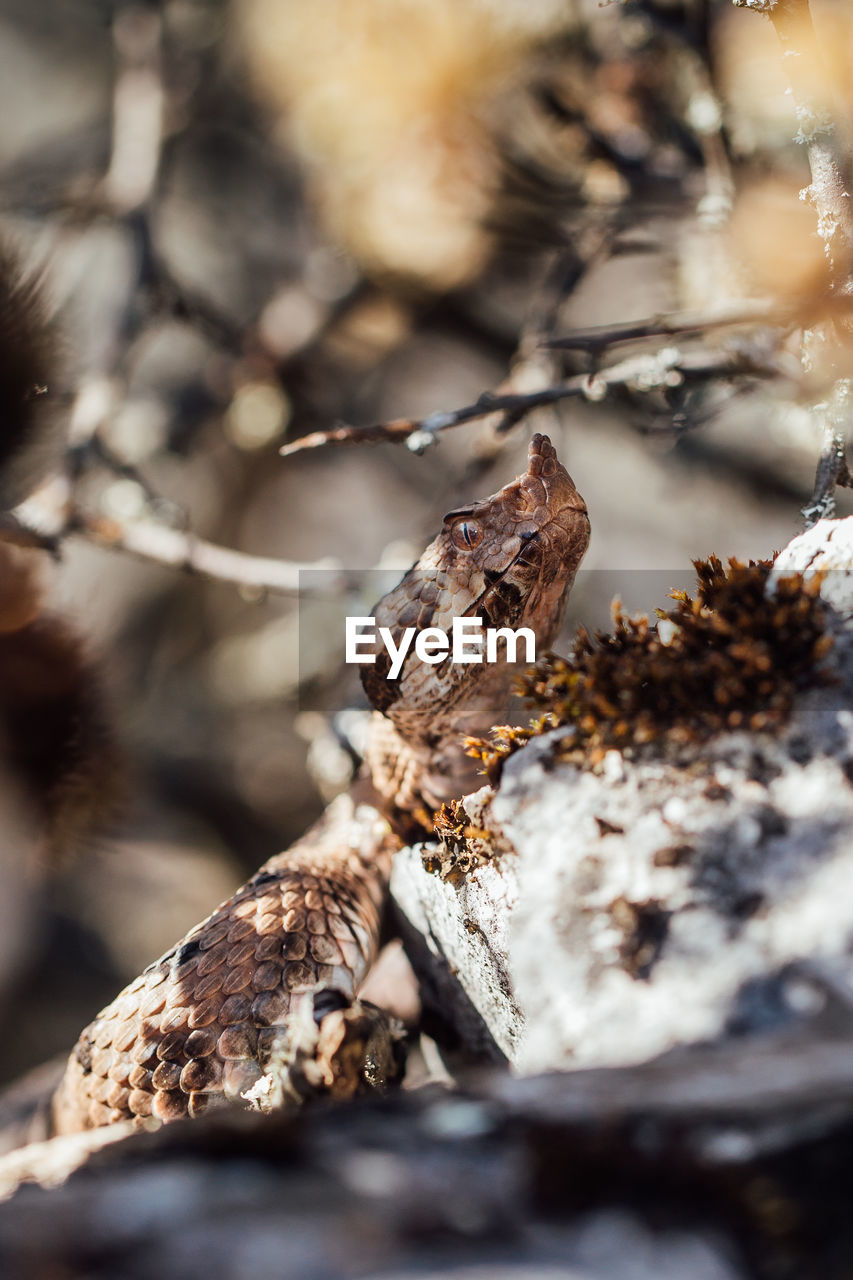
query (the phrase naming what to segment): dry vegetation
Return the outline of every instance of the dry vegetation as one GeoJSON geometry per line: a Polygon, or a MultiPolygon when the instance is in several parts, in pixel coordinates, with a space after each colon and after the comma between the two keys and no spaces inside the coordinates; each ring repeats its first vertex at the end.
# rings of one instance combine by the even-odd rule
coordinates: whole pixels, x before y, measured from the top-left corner
{"type": "Polygon", "coordinates": [[[519,680],[519,692],[540,714],[527,730],[504,726],[494,731],[493,740],[467,739],[468,753],[482,760],[490,780],[496,780],[502,760],[527,741],[551,729],[569,727],[571,732],[558,743],[557,756],[590,767],[600,764],[611,747],[630,759],[648,743],[671,748],[702,742],[721,732],[742,729],[760,733],[778,729],[789,717],[796,692],[832,678],[823,664],[833,644],[820,595],[821,575],[789,575],[768,583],[773,562],[745,565],[732,559],[727,569],[714,557],[695,563],[698,582],[695,598],[683,591],[673,593],[678,605],[672,611],[658,610],[656,624],[646,616],[626,617],[617,601],[613,610],[613,630],[591,636],[581,627],[570,658],[549,654],[519,680]]]}

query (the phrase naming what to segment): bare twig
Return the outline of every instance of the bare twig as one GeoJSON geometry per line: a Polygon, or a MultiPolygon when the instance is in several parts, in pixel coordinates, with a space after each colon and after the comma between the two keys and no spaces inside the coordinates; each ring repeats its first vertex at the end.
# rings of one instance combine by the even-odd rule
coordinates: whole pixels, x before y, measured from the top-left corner
{"type": "Polygon", "coordinates": [[[342,582],[339,562],[328,558],[311,563],[300,563],[252,555],[216,545],[187,532],[148,520],[121,522],[74,508],[65,531],[70,535],[77,535],[104,548],[121,551],[147,561],[253,591],[292,594],[300,590],[300,573],[310,570],[335,571],[335,579],[324,583],[325,589],[333,589],[342,582]]]}
{"type": "Polygon", "coordinates": [[[799,315],[795,309],[781,307],[779,303],[771,300],[746,299],[725,307],[712,310],[662,313],[641,320],[593,327],[586,330],[577,330],[563,337],[548,341],[545,345],[551,348],[597,352],[617,344],[653,337],[676,336],[750,324],[770,324],[785,328],[799,322],[799,315]]]}
{"type": "Polygon", "coordinates": [[[811,184],[800,196],[814,206],[818,219],[818,233],[823,240],[835,287],[846,293],[853,292],[853,203],[849,192],[850,160],[844,153],[835,123],[821,103],[815,101],[814,90],[818,81],[828,85],[828,77],[821,73],[822,61],[809,7],[809,0],[733,0],[734,6],[750,8],[768,14],[782,46],[783,62],[791,87],[798,125],[796,140],[806,145],[812,180],[811,184]]]}
{"type": "Polygon", "coordinates": [[[50,535],[29,527],[18,520],[13,512],[0,512],[0,541],[9,544],[23,548],[41,550],[56,554],[58,545],[56,538],[50,535]]]}
{"type": "Polygon", "coordinates": [[[423,419],[399,419],[366,427],[356,427],[344,424],[327,431],[311,433],[281,448],[281,456],[287,456],[332,444],[348,444],[407,441],[413,452],[428,447],[438,433],[499,411],[511,414],[515,422],[533,409],[572,398],[602,401],[612,390],[619,389],[641,393],[712,379],[771,378],[788,376],[788,371],[780,361],[757,362],[744,352],[715,351],[680,352],[677,348],[665,348],[656,353],[635,356],[596,372],[576,375],[558,384],[532,392],[515,394],[485,393],[474,403],[452,411],[434,413],[423,419]]]}
{"type": "Polygon", "coordinates": [[[853,482],[846,459],[846,438],[851,412],[851,378],[840,378],[835,383],[828,398],[813,407],[813,413],[822,435],[822,447],[816,470],[814,486],[811,498],[801,512],[808,528],[821,519],[833,517],[836,509],[834,493],[837,487],[853,487],[853,482]]]}
{"type": "Polygon", "coordinates": [[[160,64],[161,19],[157,13],[147,7],[132,4],[119,10],[114,23],[113,33],[118,65],[113,100],[112,147],[109,165],[103,181],[103,192],[109,206],[117,213],[123,215],[146,204],[153,190],[160,162],[164,108],[164,95],[160,64]]]}
{"type": "Polygon", "coordinates": [[[597,353],[613,345],[649,338],[709,333],[719,329],[762,325],[786,331],[799,327],[805,328],[831,320],[853,317],[853,296],[823,293],[787,306],[773,299],[744,299],[726,306],[707,310],[661,313],[641,320],[598,326],[576,331],[547,343],[548,347],[597,353]]]}
{"type": "Polygon", "coordinates": [[[137,466],[120,457],[106,438],[105,429],[110,421],[117,413],[120,401],[120,379],[116,377],[95,376],[85,379],[78,388],[72,404],[69,423],[67,465],[71,476],[75,478],[86,466],[101,465],[114,475],[132,481],[139,486],[149,503],[164,507],[167,502],[137,466]]]}
{"type": "Polygon", "coordinates": [[[701,148],[705,175],[705,190],[697,209],[700,221],[710,230],[719,230],[727,222],[732,210],[735,187],[724,127],[723,107],[714,82],[711,61],[708,7],[704,0],[685,12],[686,24],[682,32],[682,44],[687,55],[685,68],[689,79],[693,81],[686,113],[687,120],[701,148]]]}
{"type": "MultiPolygon", "coordinates": [[[[507,377],[498,389],[497,394],[515,394],[532,392],[546,388],[560,375],[558,358],[551,355],[547,339],[554,333],[562,306],[594,267],[606,259],[612,247],[616,228],[607,221],[603,226],[586,229],[571,252],[561,251],[554,258],[543,286],[535,300],[521,334],[507,377]]],[[[496,436],[506,435],[527,411],[504,410],[496,413],[491,424],[496,436]]]]}
{"type": "MultiPolygon", "coordinates": [[[[750,8],[768,15],[782,45],[783,61],[791,87],[798,125],[796,140],[806,145],[812,182],[800,195],[816,209],[818,234],[823,240],[834,293],[844,296],[853,295],[853,203],[850,192],[851,164],[841,145],[834,120],[815,97],[815,84],[830,82],[821,69],[822,62],[808,0],[732,0],[736,6],[750,8]]],[[[813,409],[823,440],[812,497],[802,512],[808,524],[835,512],[834,493],[836,486],[852,484],[845,458],[853,385],[848,377],[841,375],[828,397],[813,409]]]]}

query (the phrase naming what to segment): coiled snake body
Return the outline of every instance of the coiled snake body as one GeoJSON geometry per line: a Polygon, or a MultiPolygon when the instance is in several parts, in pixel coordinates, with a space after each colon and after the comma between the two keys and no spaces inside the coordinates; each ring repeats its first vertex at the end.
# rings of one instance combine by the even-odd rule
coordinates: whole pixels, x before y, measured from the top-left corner
{"type": "MultiPolygon", "coordinates": [[[[472,765],[461,751],[460,734],[487,728],[499,713],[508,675],[507,663],[422,663],[411,648],[397,680],[387,679],[390,661],[384,648],[363,671],[363,685],[375,709],[365,759],[369,776],[331,804],[321,819],[290,849],[272,858],[224,904],[135,980],[82,1032],[52,1103],[53,1132],[70,1133],[133,1118],[140,1125],[198,1115],[215,1100],[243,1097],[262,1080],[278,1038],[292,1026],[306,1000],[322,1032],[323,1003],[317,991],[340,992],[327,1017],[356,995],[377,951],[381,916],[393,853],[441,802],[470,790],[472,765]]],[[[586,507],[546,436],[536,435],[531,441],[526,472],[485,501],[451,512],[420,560],[375,608],[377,626],[389,626],[397,643],[406,628],[450,630],[453,617],[480,617],[486,627],[531,627],[540,646],[550,644],[590,533],[586,507]]]]}

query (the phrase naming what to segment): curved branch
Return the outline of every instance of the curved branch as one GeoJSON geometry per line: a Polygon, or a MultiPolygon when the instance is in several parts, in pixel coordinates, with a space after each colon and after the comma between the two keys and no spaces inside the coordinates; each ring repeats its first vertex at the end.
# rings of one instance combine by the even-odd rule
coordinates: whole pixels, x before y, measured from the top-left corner
{"type": "MultiPolygon", "coordinates": [[[[310,563],[291,562],[269,557],[256,556],[213,544],[186,531],[174,529],[150,520],[121,523],[112,518],[92,514],[76,508],[68,521],[67,534],[80,536],[100,547],[120,551],[160,565],[255,591],[292,594],[300,590],[300,573],[310,570],[340,571],[340,563],[328,558],[310,563]]],[[[324,583],[327,588],[338,584],[324,583]]]]}
{"type": "Polygon", "coordinates": [[[431,444],[440,432],[487,416],[497,411],[505,412],[514,423],[536,408],[573,398],[583,398],[596,402],[604,400],[611,391],[618,388],[641,393],[690,382],[741,377],[772,378],[786,376],[783,363],[770,360],[758,362],[742,351],[721,350],[686,352],[670,347],[651,354],[636,355],[599,371],[575,375],[558,384],[528,393],[484,393],[476,402],[455,410],[436,412],[421,420],[399,419],[364,427],[341,424],[330,430],[312,433],[283,446],[279,452],[286,456],[332,444],[350,443],[407,442],[412,451],[419,452],[431,444]]]}

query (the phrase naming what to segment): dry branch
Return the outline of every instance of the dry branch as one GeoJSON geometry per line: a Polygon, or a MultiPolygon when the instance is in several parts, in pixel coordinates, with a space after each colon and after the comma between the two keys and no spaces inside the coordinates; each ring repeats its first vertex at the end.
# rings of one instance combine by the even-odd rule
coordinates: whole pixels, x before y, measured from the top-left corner
{"type": "Polygon", "coordinates": [[[117,70],[113,97],[111,154],[108,168],[103,178],[103,194],[108,207],[122,217],[146,204],[153,192],[160,164],[163,135],[165,95],[160,66],[161,20],[157,14],[139,5],[130,5],[118,11],[114,22],[113,33],[117,70]]]}
{"type": "Polygon", "coordinates": [[[836,288],[845,293],[853,293],[853,205],[849,191],[850,161],[840,143],[836,124],[820,103],[815,101],[814,90],[822,64],[818,41],[811,17],[809,0],[732,0],[736,7],[746,7],[768,14],[782,46],[783,64],[790,83],[798,125],[796,140],[807,147],[812,183],[800,195],[815,207],[818,219],[818,233],[823,240],[836,288]]]}
{"type": "MultiPolygon", "coordinates": [[[[528,393],[545,388],[558,377],[561,371],[557,356],[551,353],[549,339],[554,335],[562,306],[595,267],[605,261],[613,250],[616,228],[605,219],[604,225],[586,229],[571,250],[564,249],[555,256],[542,287],[534,301],[519,338],[517,349],[510,363],[508,376],[496,391],[498,395],[528,393]]],[[[492,426],[495,441],[512,429],[528,410],[498,410],[490,422],[487,418],[482,425],[487,429],[492,426]]]]}
{"type": "Polygon", "coordinates": [[[591,327],[585,330],[579,330],[545,343],[549,348],[595,352],[617,344],[654,337],[678,336],[746,325],[768,324],[785,328],[797,323],[800,316],[800,309],[782,307],[774,300],[744,299],[727,307],[706,311],[688,311],[658,314],[641,320],[591,327]]]}
{"type": "Polygon", "coordinates": [[[788,376],[789,371],[781,360],[757,360],[742,351],[706,351],[684,352],[669,346],[655,353],[634,356],[602,370],[575,375],[558,384],[529,393],[507,394],[486,392],[474,403],[452,411],[439,411],[419,420],[404,418],[364,427],[342,424],[327,431],[311,433],[282,447],[279,454],[286,456],[332,444],[351,444],[406,441],[412,450],[418,452],[431,444],[438,433],[500,411],[510,415],[515,423],[533,409],[573,398],[582,398],[596,402],[604,400],[611,391],[618,389],[640,393],[714,379],[771,378],[788,376]]]}
{"type": "Polygon", "coordinates": [[[50,535],[31,528],[20,522],[12,512],[0,512],[0,542],[30,549],[46,551],[55,554],[58,546],[56,538],[50,535]]]}
{"type": "MultiPolygon", "coordinates": [[[[734,6],[749,8],[769,16],[782,46],[783,63],[790,84],[798,125],[796,140],[806,146],[812,183],[800,193],[816,211],[818,236],[823,240],[834,293],[843,296],[853,295],[853,203],[850,192],[851,163],[841,144],[835,121],[815,97],[815,84],[830,82],[822,69],[822,60],[808,0],[733,0],[734,6]]],[[[839,485],[849,486],[851,481],[845,458],[853,383],[843,373],[827,396],[813,411],[823,439],[812,497],[803,512],[808,525],[835,513],[834,490],[839,485]]]]}
{"type": "MultiPolygon", "coordinates": [[[[310,570],[340,571],[339,562],[328,558],[309,563],[291,562],[269,557],[255,556],[213,544],[187,531],[174,529],[150,520],[120,522],[110,517],[99,516],[75,508],[69,520],[66,532],[108,549],[121,551],[147,561],[253,591],[292,594],[300,590],[300,573],[310,570]]],[[[329,590],[340,584],[337,575],[334,580],[324,584],[329,590]]]]}

